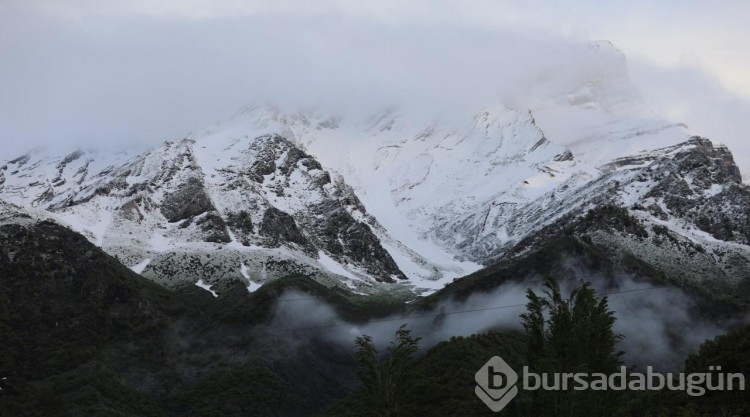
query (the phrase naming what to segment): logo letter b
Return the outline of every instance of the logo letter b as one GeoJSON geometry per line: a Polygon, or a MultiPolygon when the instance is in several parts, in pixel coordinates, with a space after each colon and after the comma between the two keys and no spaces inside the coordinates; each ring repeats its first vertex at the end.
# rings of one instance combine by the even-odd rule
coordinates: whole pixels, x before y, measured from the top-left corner
{"type": "Polygon", "coordinates": [[[518,388],[516,384],[518,381],[518,374],[501,358],[496,356],[489,361],[476,373],[475,378],[477,385],[475,388],[475,393],[492,411],[497,412],[503,409],[518,393],[518,388]]]}
{"type": "Polygon", "coordinates": [[[500,390],[504,388],[507,384],[507,376],[504,371],[497,371],[494,366],[488,366],[488,384],[487,388],[491,390],[500,390]],[[499,383],[496,382],[499,380],[499,383]]]}

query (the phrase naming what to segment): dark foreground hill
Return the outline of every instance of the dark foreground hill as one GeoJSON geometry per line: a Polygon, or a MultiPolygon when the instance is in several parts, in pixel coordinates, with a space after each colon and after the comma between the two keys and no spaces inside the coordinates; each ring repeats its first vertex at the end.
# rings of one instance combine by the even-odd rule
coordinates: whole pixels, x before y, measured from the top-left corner
{"type": "Polygon", "coordinates": [[[336,303],[336,295],[309,280],[286,278],[249,297],[242,285],[219,301],[203,290],[186,288],[178,292],[167,290],[137,275],[89,243],[85,238],[51,222],[43,222],[32,225],[2,225],[0,231],[0,375],[4,378],[0,395],[0,416],[120,416],[219,415],[224,416],[297,414],[302,410],[316,410],[347,393],[345,378],[337,385],[327,383],[337,375],[353,375],[350,357],[335,346],[318,343],[313,337],[305,347],[319,364],[303,361],[306,355],[262,332],[259,325],[269,319],[272,303],[287,286],[295,286],[336,303]]]}
{"type": "MultiPolygon", "coordinates": [[[[360,297],[321,285],[305,276],[293,276],[270,283],[250,295],[240,281],[218,298],[195,286],[170,291],[136,274],[74,232],[51,222],[0,224],[0,379],[0,416],[229,416],[367,415],[357,406],[358,386],[352,344],[327,339],[325,327],[314,331],[274,332],[272,321],[277,301],[293,288],[332,307],[341,319],[356,323],[392,314],[431,315],[432,308],[446,298],[462,299],[493,289],[504,282],[562,271],[567,274],[583,270],[615,276],[622,271],[670,284],[668,278],[643,268],[636,262],[622,266],[585,241],[562,238],[520,262],[501,264],[455,283],[442,291],[409,307],[385,297],[360,297]],[[564,271],[563,263],[578,266],[564,271]]],[[[490,415],[473,394],[473,374],[490,356],[500,354],[514,366],[522,366],[526,345],[524,334],[514,330],[457,338],[424,348],[413,370],[417,394],[411,407],[424,415],[490,415]]],[[[664,408],[703,415],[718,405],[741,416],[747,412],[747,397],[720,394],[701,399],[655,394],[648,396],[633,395],[623,399],[622,415],[657,415],[664,408]]],[[[747,327],[709,343],[687,361],[688,370],[713,365],[731,366],[748,375],[747,327]]],[[[702,312],[719,320],[745,311],[741,301],[717,301],[703,295],[702,312]]],[[[514,409],[523,416],[523,400],[514,409]]]]}

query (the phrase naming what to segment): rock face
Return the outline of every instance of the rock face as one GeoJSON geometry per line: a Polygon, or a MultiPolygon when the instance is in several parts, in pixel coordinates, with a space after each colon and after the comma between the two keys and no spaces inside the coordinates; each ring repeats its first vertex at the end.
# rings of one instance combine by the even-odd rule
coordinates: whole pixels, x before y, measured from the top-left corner
{"type": "Polygon", "coordinates": [[[170,222],[175,222],[188,219],[211,211],[216,211],[210,199],[199,179],[190,176],[187,181],[179,186],[176,191],[165,195],[160,208],[162,215],[170,222]]]}
{"type": "MultiPolygon", "coordinates": [[[[707,139],[695,137],[687,143],[693,148],[677,153],[672,161],[666,161],[663,167],[655,174],[663,178],[660,183],[647,193],[645,197],[651,201],[663,203],[663,208],[675,217],[686,220],[699,229],[711,234],[715,239],[750,245],[750,213],[747,209],[750,205],[750,194],[747,187],[742,185],[741,176],[729,150],[724,147],[715,147],[707,139]]],[[[644,179],[654,178],[654,174],[647,174],[644,179]]]]}
{"type": "Polygon", "coordinates": [[[541,227],[531,234],[500,248],[498,258],[522,258],[547,242],[563,236],[574,236],[605,249],[611,258],[627,263],[631,259],[636,259],[666,277],[708,289],[729,298],[738,293],[746,294],[750,284],[750,251],[748,247],[747,228],[750,203],[750,187],[742,185],[731,155],[725,147],[712,145],[706,138],[694,137],[683,144],[653,151],[622,160],[615,161],[607,168],[608,174],[574,192],[558,196],[549,208],[565,214],[552,221],[538,223],[541,227]]]}
{"type": "MultiPolygon", "coordinates": [[[[261,135],[253,138],[226,138],[219,146],[207,137],[205,141],[183,140],[172,142],[86,177],[73,174],[77,181],[59,181],[72,161],[92,159],[96,156],[78,152],[64,157],[56,163],[55,178],[25,184],[3,185],[3,197],[12,197],[14,193],[37,195],[29,199],[20,199],[31,206],[46,209],[60,221],[71,225],[105,250],[148,277],[170,286],[189,285],[201,280],[218,288],[233,280],[247,282],[249,291],[268,280],[296,272],[308,274],[329,285],[342,285],[351,290],[372,292],[378,284],[406,280],[405,276],[372,228],[386,234],[339,176],[335,179],[316,160],[279,135],[261,135]],[[339,278],[330,273],[333,268],[339,278]]],[[[18,180],[37,174],[40,166],[51,164],[45,159],[31,154],[7,163],[18,180]]]]}
{"type": "Polygon", "coordinates": [[[277,247],[286,242],[296,244],[306,252],[314,254],[315,249],[305,237],[298,228],[292,216],[274,207],[269,207],[263,215],[259,231],[261,235],[267,237],[267,244],[272,247],[277,247]]]}
{"type": "Polygon", "coordinates": [[[308,218],[311,229],[315,231],[315,240],[330,253],[354,260],[366,266],[366,271],[371,274],[379,270],[387,271],[388,276],[383,279],[389,281],[406,278],[387,251],[379,243],[379,239],[373,232],[368,224],[356,221],[347,211],[340,206],[325,201],[312,207],[311,214],[308,218]]]}

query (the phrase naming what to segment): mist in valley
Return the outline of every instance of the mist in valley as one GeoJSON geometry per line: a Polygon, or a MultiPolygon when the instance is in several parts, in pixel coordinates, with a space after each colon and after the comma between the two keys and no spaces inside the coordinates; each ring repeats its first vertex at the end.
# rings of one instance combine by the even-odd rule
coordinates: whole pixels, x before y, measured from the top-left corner
{"type": "MultiPolygon", "coordinates": [[[[298,291],[287,291],[276,303],[272,321],[266,329],[289,346],[302,347],[314,337],[353,350],[355,338],[364,335],[371,336],[380,352],[384,353],[400,326],[405,325],[417,336],[421,338],[420,347],[424,351],[455,336],[468,336],[493,330],[512,330],[523,331],[520,315],[526,310],[526,290],[531,289],[538,294],[544,293],[540,280],[504,283],[491,292],[475,292],[463,301],[452,298],[439,302],[437,306],[428,310],[413,310],[360,323],[349,322],[339,316],[331,305],[298,291]]],[[[680,370],[688,355],[695,352],[703,342],[726,332],[733,326],[744,322],[747,318],[737,318],[732,321],[719,323],[714,319],[700,315],[696,300],[680,288],[659,286],[624,275],[613,278],[588,274],[587,278],[600,296],[607,295],[610,309],[614,311],[616,319],[614,331],[624,337],[617,348],[624,352],[623,359],[626,365],[641,369],[649,366],[666,371],[680,370]]],[[[584,280],[575,279],[562,281],[561,289],[565,298],[584,280]]]]}

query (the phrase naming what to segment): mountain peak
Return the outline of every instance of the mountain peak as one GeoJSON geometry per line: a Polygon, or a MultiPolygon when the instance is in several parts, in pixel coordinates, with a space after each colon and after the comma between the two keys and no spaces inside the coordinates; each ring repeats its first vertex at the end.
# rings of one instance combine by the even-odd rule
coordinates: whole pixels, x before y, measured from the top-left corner
{"type": "MultiPolygon", "coordinates": [[[[672,173],[680,179],[672,191],[695,188],[695,195],[714,193],[722,199],[729,184],[741,181],[730,152],[702,138],[691,138],[685,127],[656,118],[633,98],[623,57],[610,43],[602,42],[590,46],[602,64],[568,80],[576,88],[536,107],[513,107],[505,103],[442,115],[413,113],[394,107],[367,114],[339,113],[317,108],[285,110],[273,105],[246,106],[225,122],[138,155],[96,155],[78,151],[42,156],[31,154],[7,162],[0,173],[0,197],[24,206],[41,207],[144,275],[170,286],[204,283],[219,291],[227,280],[245,281],[250,289],[291,272],[303,272],[328,285],[337,285],[355,292],[373,293],[403,282],[419,294],[432,291],[497,259],[532,235],[565,217],[580,215],[586,207],[604,204],[626,205],[646,198],[647,189],[632,178],[660,160],[665,167],[685,149],[704,149],[679,163],[710,164],[710,171],[674,167],[672,173]]],[[[743,203],[744,190],[726,201],[743,203]]],[[[721,236],[731,236],[711,226],[721,236]]]]}

